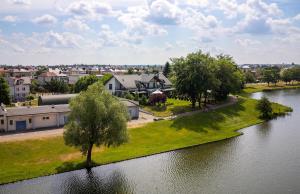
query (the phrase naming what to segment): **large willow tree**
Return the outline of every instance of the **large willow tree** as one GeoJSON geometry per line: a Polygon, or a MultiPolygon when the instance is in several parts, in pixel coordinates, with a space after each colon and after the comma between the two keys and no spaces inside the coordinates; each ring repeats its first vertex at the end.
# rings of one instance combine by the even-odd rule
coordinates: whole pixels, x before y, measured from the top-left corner
{"type": "Polygon", "coordinates": [[[127,125],[126,123],[129,117],[126,107],[118,100],[106,91],[104,87],[101,83],[97,82],[89,87],[86,91],[81,92],[78,96],[71,100],[70,105],[71,112],[69,117],[69,121],[64,132],[64,138],[66,145],[74,146],[80,149],[84,156],[86,154],[86,163],[87,167],[92,167],[92,162],[91,158],[93,145],[99,146],[103,145],[108,147],[113,146],[118,146],[127,141],[127,125]]]}

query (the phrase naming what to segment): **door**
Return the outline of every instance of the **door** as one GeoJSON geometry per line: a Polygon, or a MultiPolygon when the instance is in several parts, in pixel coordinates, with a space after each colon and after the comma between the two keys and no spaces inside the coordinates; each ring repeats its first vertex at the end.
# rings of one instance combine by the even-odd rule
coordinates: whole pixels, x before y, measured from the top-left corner
{"type": "Polygon", "coordinates": [[[26,128],[26,120],[22,121],[16,121],[16,130],[25,130],[26,128]]]}

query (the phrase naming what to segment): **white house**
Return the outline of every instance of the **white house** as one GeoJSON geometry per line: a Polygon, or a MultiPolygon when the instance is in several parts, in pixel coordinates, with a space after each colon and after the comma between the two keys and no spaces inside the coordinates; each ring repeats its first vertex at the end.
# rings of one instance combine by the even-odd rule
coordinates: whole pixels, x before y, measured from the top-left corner
{"type": "Polygon", "coordinates": [[[143,94],[147,94],[147,95],[158,89],[159,89],[164,92],[174,91],[173,90],[171,82],[161,73],[157,73],[159,74],[143,74],[137,75],[139,74],[121,75],[113,75],[113,77],[108,80],[105,85],[106,89],[112,94],[114,95],[121,96],[124,92],[128,91],[129,92],[143,94]]]}
{"type": "Polygon", "coordinates": [[[0,131],[5,131],[26,130],[30,130],[44,128],[57,127],[62,126],[66,123],[68,115],[70,111],[67,105],[51,105],[47,106],[27,107],[22,107],[6,108],[2,105],[0,109],[0,131]]]}
{"type": "Polygon", "coordinates": [[[10,78],[6,78],[6,79],[8,82],[10,89],[10,95],[13,101],[25,101],[27,96],[31,93],[30,92],[31,78],[29,77],[22,77],[18,78],[14,77],[8,77],[10,78]]]}

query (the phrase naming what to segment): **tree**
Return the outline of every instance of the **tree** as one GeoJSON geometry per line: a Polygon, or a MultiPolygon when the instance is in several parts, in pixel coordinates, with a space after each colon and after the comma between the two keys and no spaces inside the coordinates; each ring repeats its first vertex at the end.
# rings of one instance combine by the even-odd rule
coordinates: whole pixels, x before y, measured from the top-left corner
{"type": "Polygon", "coordinates": [[[245,82],[248,83],[255,83],[256,81],[256,79],[253,73],[249,71],[248,71],[246,72],[245,73],[245,82]]]}
{"type": "Polygon", "coordinates": [[[55,79],[51,79],[51,81],[49,82],[45,82],[45,87],[44,85],[45,89],[49,92],[58,93],[67,93],[69,92],[69,88],[68,84],[63,81],[64,80],[55,79]]]}
{"type": "Polygon", "coordinates": [[[128,70],[127,74],[133,74],[134,73],[134,69],[132,68],[128,68],[128,70]]]}
{"type": "Polygon", "coordinates": [[[79,93],[79,92],[87,90],[88,87],[94,83],[100,80],[99,79],[96,75],[87,75],[89,76],[84,76],[78,79],[76,83],[75,82],[74,91],[75,93],[79,93]]]}
{"type": "Polygon", "coordinates": [[[262,97],[258,102],[256,106],[256,109],[260,111],[260,117],[264,119],[270,119],[272,116],[273,112],[271,103],[266,97],[262,97]]]}
{"type": "Polygon", "coordinates": [[[8,105],[11,103],[10,96],[10,91],[9,86],[5,79],[2,77],[0,77],[0,104],[3,104],[1,103],[8,105]]]}
{"type": "Polygon", "coordinates": [[[208,94],[208,90],[213,90],[219,85],[219,81],[215,78],[215,68],[214,59],[209,54],[205,54],[200,51],[193,53],[188,54],[186,58],[180,57],[182,58],[175,58],[171,59],[173,66],[174,71],[175,81],[176,90],[178,94],[189,99],[192,103],[192,107],[194,107],[197,99],[200,107],[202,95],[206,99],[208,94]]]}
{"type": "Polygon", "coordinates": [[[166,62],[166,63],[163,69],[163,74],[164,76],[169,77],[169,76],[171,72],[171,67],[169,62],[166,62]]]}
{"type": "Polygon", "coordinates": [[[222,100],[226,99],[229,94],[232,93],[238,92],[242,89],[243,85],[243,79],[244,81],[243,75],[233,60],[231,56],[225,55],[218,55],[216,61],[216,68],[217,68],[216,72],[216,76],[217,78],[220,82],[220,84],[217,89],[213,91],[213,94],[216,100],[222,100]]]}
{"type": "Polygon", "coordinates": [[[263,77],[262,78],[263,81],[268,83],[268,85],[269,87],[269,83],[274,83],[276,86],[276,84],[278,81],[280,77],[280,69],[276,67],[270,67],[272,68],[267,68],[263,69],[262,74],[263,77]]]}
{"type": "Polygon", "coordinates": [[[129,118],[126,107],[118,100],[106,91],[103,85],[99,81],[89,87],[86,91],[81,92],[78,96],[71,100],[70,105],[71,112],[69,117],[69,121],[64,132],[64,136],[65,144],[67,145],[76,147],[80,149],[83,155],[86,155],[86,165],[88,168],[92,166],[92,162],[91,158],[93,145],[99,146],[103,145],[108,147],[113,146],[118,146],[127,141],[127,121],[129,118]]]}
{"type": "Polygon", "coordinates": [[[285,69],[281,71],[280,76],[282,81],[286,82],[286,86],[287,84],[287,83],[292,81],[293,79],[293,73],[292,69],[285,69]]]}

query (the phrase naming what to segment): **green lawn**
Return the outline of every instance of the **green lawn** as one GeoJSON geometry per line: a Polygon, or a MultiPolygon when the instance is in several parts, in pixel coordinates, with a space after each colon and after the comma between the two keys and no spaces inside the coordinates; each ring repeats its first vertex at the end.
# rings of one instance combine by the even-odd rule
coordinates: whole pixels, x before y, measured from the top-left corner
{"type": "Polygon", "coordinates": [[[143,109],[150,112],[154,114],[154,116],[161,117],[171,116],[177,114],[187,112],[194,110],[191,105],[191,103],[190,101],[168,98],[165,106],[159,106],[161,107],[155,106],[144,106],[143,109]]]}
{"type": "MultiPolygon", "coordinates": [[[[258,117],[258,113],[255,109],[256,100],[245,98],[240,98],[238,103],[233,105],[210,112],[204,113],[200,113],[190,116],[178,118],[174,120],[167,120],[150,123],[142,127],[138,128],[129,129],[129,142],[117,148],[99,148],[94,150],[92,158],[97,165],[109,163],[148,155],[167,151],[211,142],[236,136],[241,134],[236,130],[262,122],[258,117]]],[[[40,140],[29,140],[21,142],[5,143],[0,143],[0,156],[1,160],[0,167],[0,183],[4,183],[46,175],[82,168],[84,159],[76,149],[65,146],[61,136],[56,138],[52,138],[40,140]]],[[[285,112],[289,110],[288,108],[278,104],[272,104],[276,112],[285,112]]]]}

